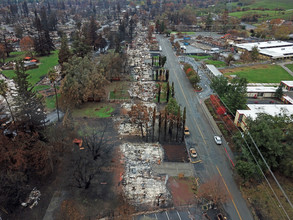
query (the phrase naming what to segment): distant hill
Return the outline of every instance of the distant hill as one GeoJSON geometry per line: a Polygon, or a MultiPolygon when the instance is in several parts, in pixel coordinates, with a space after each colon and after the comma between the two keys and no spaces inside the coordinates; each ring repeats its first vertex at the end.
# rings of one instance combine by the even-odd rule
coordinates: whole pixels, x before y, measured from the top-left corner
{"type": "MultiPolygon", "coordinates": [[[[255,8],[261,7],[266,8],[273,9],[278,8],[289,9],[293,9],[293,0],[253,0],[255,1],[250,1],[253,3],[246,7],[255,8]]],[[[248,1],[244,0],[243,3],[248,1]]],[[[242,1],[240,0],[239,2],[241,3],[242,1]]]]}

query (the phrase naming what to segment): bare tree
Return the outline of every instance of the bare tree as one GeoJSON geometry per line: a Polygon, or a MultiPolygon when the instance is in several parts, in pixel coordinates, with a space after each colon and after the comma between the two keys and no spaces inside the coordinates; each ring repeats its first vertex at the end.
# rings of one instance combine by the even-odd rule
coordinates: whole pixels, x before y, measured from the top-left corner
{"type": "Polygon", "coordinates": [[[142,138],[143,136],[144,138],[143,125],[145,125],[147,129],[147,123],[149,122],[150,118],[150,114],[152,110],[152,108],[149,108],[148,110],[147,106],[141,104],[137,104],[132,106],[130,112],[129,110],[128,114],[130,117],[131,122],[138,125],[140,127],[141,131],[142,138]]]}
{"type": "Polygon", "coordinates": [[[211,201],[216,205],[220,205],[226,202],[230,199],[228,195],[227,191],[220,176],[215,176],[203,184],[199,187],[197,196],[200,198],[207,199],[205,200],[211,201]]]}
{"type": "Polygon", "coordinates": [[[109,150],[109,143],[108,139],[104,137],[107,129],[107,123],[103,131],[100,134],[97,130],[93,130],[91,134],[87,136],[84,137],[84,145],[87,150],[91,155],[93,160],[97,160],[101,155],[102,150],[104,152],[105,152],[109,150]]]}
{"type": "Polygon", "coordinates": [[[88,189],[91,183],[91,182],[95,176],[96,175],[100,172],[100,166],[96,166],[95,161],[91,160],[88,159],[88,158],[80,156],[78,160],[74,161],[75,166],[73,174],[73,178],[75,181],[74,187],[75,186],[79,188],[88,189]]]}

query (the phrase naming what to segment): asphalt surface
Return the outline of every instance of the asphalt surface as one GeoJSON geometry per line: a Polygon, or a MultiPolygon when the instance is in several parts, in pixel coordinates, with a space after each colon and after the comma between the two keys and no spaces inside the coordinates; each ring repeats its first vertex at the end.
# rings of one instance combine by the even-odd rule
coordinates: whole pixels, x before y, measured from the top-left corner
{"type": "MultiPolygon", "coordinates": [[[[181,108],[186,107],[187,117],[187,125],[192,135],[185,139],[188,147],[197,146],[198,157],[203,162],[194,164],[195,174],[200,179],[200,183],[204,182],[214,176],[220,176],[224,184],[228,194],[232,200],[224,205],[225,210],[228,214],[228,219],[252,220],[253,219],[252,215],[245,202],[232,176],[232,165],[225,151],[225,148],[229,149],[224,139],[223,141],[223,145],[217,146],[213,138],[214,135],[220,135],[207,118],[202,105],[204,98],[208,96],[211,92],[209,85],[209,80],[200,69],[200,75],[202,80],[201,85],[203,85],[204,90],[200,93],[196,93],[193,89],[181,67],[169,41],[161,36],[157,36],[164,55],[167,56],[167,61],[166,66],[170,71],[170,76],[169,81],[174,82],[175,88],[175,97],[181,108]]],[[[180,218],[183,219],[191,219],[189,218],[180,218]]]]}

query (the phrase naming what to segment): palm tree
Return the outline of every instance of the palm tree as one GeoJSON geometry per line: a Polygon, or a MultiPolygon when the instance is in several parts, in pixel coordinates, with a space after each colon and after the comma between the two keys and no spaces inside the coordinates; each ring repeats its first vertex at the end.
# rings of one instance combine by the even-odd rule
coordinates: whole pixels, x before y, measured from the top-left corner
{"type": "Polygon", "coordinates": [[[12,110],[9,103],[7,98],[8,86],[7,82],[5,80],[1,79],[0,82],[0,96],[1,94],[4,98],[6,102],[10,112],[13,122],[15,121],[14,118],[12,111],[12,110]]]}
{"type": "Polygon", "coordinates": [[[56,85],[55,83],[58,76],[58,74],[54,69],[50,69],[52,70],[49,70],[48,74],[48,78],[49,78],[51,83],[53,83],[55,93],[56,101],[56,108],[57,112],[58,122],[60,122],[59,111],[58,105],[58,101],[57,94],[56,85]]]}

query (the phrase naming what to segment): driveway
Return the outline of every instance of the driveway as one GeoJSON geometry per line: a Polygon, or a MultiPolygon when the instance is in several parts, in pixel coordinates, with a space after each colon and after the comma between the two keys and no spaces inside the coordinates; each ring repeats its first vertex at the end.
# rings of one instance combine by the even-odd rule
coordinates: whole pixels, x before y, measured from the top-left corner
{"type": "Polygon", "coordinates": [[[223,145],[219,146],[214,142],[213,137],[215,134],[216,129],[212,127],[212,126],[207,118],[202,106],[203,100],[210,92],[209,84],[208,80],[203,80],[205,87],[203,93],[199,94],[195,93],[180,65],[177,58],[172,49],[170,42],[161,36],[157,36],[164,55],[167,56],[167,62],[166,66],[170,71],[170,76],[169,81],[174,82],[175,88],[175,97],[181,107],[186,107],[187,117],[187,126],[189,127],[191,134],[189,138],[192,142],[197,144],[197,151],[203,163],[194,164],[195,176],[200,178],[201,183],[214,176],[221,176],[227,191],[231,198],[231,201],[227,203],[224,207],[227,213],[229,214],[228,219],[252,220],[253,219],[252,215],[245,202],[233,178],[232,173],[231,164],[227,156],[224,148],[225,146],[233,161],[232,153],[224,140],[223,145]]]}

